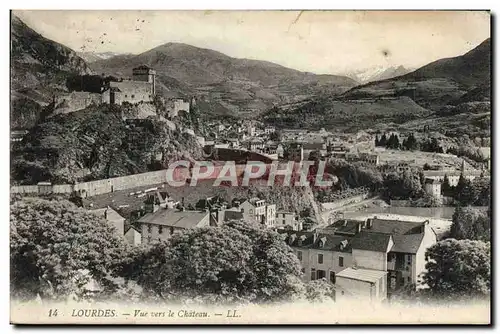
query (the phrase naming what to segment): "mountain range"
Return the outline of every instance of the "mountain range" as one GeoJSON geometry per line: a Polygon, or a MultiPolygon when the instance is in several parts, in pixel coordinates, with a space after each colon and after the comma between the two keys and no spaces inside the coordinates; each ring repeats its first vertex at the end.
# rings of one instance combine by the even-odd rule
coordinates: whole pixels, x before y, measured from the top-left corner
{"type": "MultiPolygon", "coordinates": [[[[356,79],[343,75],[320,75],[299,71],[266,61],[234,58],[215,51],[180,43],[167,43],[140,54],[89,53],[79,54],[67,47],[43,37],[13,15],[11,22],[11,80],[11,124],[13,128],[28,128],[34,124],[55,95],[63,93],[67,90],[65,82],[68,75],[93,73],[129,77],[134,67],[145,64],[155,69],[157,73],[157,86],[160,94],[172,97],[197,98],[197,104],[203,117],[259,117],[275,125],[289,127],[357,129],[382,124],[389,125],[436,117],[447,117],[466,112],[482,114],[489,110],[490,90],[490,61],[491,47],[489,39],[464,55],[438,60],[411,72],[402,66],[355,71],[350,76],[357,75],[356,79]]],[[[480,123],[485,125],[485,118],[480,123]]]]}
{"type": "Polygon", "coordinates": [[[341,93],[355,86],[357,82],[345,76],[327,75],[319,75],[298,71],[269,62],[256,60],[233,58],[219,52],[180,43],[168,43],[137,55],[123,55],[97,61],[89,64],[95,72],[119,76],[130,76],[132,68],[144,64],[156,69],[158,86],[163,95],[179,96],[194,95],[204,108],[217,115],[225,115],[254,116],[276,104],[292,102],[317,95],[341,93]]]}
{"type": "Polygon", "coordinates": [[[369,68],[361,69],[352,71],[345,73],[346,76],[351,78],[362,84],[377,81],[388,79],[406,74],[413,70],[408,69],[401,65],[399,66],[377,66],[369,68]]]}
{"type": "Polygon", "coordinates": [[[86,52],[77,52],[78,56],[82,58],[84,60],[89,64],[96,61],[105,59],[109,59],[109,58],[121,55],[129,55],[131,54],[126,54],[114,52],[93,52],[90,51],[86,52]]]}
{"type": "MultiPolygon", "coordinates": [[[[263,116],[267,121],[274,124],[289,127],[325,127],[344,128],[353,130],[372,127],[378,123],[385,127],[400,126],[407,122],[416,120],[426,121],[428,126],[437,131],[448,131],[450,135],[471,134],[489,136],[491,73],[491,41],[487,39],[472,50],[460,56],[438,60],[406,74],[392,78],[368,83],[354,87],[346,92],[333,96],[324,96],[307,99],[298,103],[275,107],[263,116]],[[459,133],[455,132],[456,123],[446,119],[460,113],[477,114],[473,121],[465,123],[466,129],[459,133]],[[428,122],[436,117],[436,122],[428,122]]],[[[418,122],[412,122],[413,129],[418,129],[418,122]]]]}
{"type": "Polygon", "coordinates": [[[29,27],[16,16],[12,16],[11,23],[11,127],[16,128],[26,128],[32,126],[37,121],[43,108],[51,102],[54,95],[65,91],[65,83],[68,75],[77,74],[92,74],[91,70],[85,61],[76,54],[76,52],[65,46],[44,37],[29,27]]]}

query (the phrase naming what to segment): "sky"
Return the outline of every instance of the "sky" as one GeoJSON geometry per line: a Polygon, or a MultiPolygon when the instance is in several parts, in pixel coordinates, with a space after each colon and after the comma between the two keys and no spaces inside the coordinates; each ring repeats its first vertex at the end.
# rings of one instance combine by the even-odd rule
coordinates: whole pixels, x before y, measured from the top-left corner
{"type": "Polygon", "coordinates": [[[119,11],[29,11],[12,11],[29,26],[44,36],[79,51],[131,53],[138,54],[168,42],[179,42],[218,51],[233,57],[265,60],[298,70],[322,74],[336,74],[377,67],[404,66],[410,68],[417,68],[438,59],[462,55],[490,37],[490,13],[482,11],[408,11],[404,12],[364,11],[119,11]]]}

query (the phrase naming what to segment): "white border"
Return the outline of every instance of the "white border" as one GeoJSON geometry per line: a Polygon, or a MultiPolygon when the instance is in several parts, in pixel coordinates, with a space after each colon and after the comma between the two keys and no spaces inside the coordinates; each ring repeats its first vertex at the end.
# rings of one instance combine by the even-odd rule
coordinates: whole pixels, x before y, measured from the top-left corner
{"type": "MultiPolygon", "coordinates": [[[[265,0],[241,1],[227,1],[221,0],[203,1],[185,0],[177,2],[135,1],[123,0],[112,3],[108,1],[89,0],[75,2],[55,0],[37,1],[33,0],[17,1],[8,0],[2,2],[1,21],[1,30],[2,62],[0,78],[1,85],[2,109],[0,113],[0,119],[1,149],[4,163],[0,165],[1,198],[0,202],[2,218],[0,221],[3,225],[2,242],[2,263],[3,273],[1,277],[2,289],[1,312],[2,316],[1,323],[9,332],[14,331],[13,327],[8,325],[9,319],[9,294],[7,270],[9,266],[8,248],[9,220],[9,166],[6,161],[9,154],[9,76],[9,28],[9,9],[269,9],[383,9],[462,9],[491,9],[494,14],[498,14],[498,1],[477,0],[473,1],[451,1],[421,0],[417,2],[389,1],[368,1],[354,0],[333,3],[324,1],[313,0],[303,1],[290,0],[281,2],[265,0]]],[[[112,328],[99,328],[91,327],[92,332],[107,332],[112,328]]],[[[499,156],[500,144],[497,137],[495,143],[495,156],[499,156]]],[[[495,211],[500,209],[499,200],[495,195],[495,211]]],[[[55,328],[41,328],[41,332],[51,333],[55,328]]],[[[132,327],[115,329],[114,330],[126,331],[136,329],[132,327]]],[[[161,330],[176,331],[180,330],[175,328],[157,328],[161,330]]],[[[498,128],[498,120],[500,116],[496,115],[494,128],[498,128]]],[[[250,328],[230,328],[248,332],[250,328]]],[[[497,243],[500,228],[495,227],[497,243]]],[[[274,331],[278,328],[266,329],[260,328],[266,331],[274,331]]],[[[422,328],[427,331],[433,331],[438,329],[422,328]]],[[[470,328],[465,331],[475,332],[475,328],[470,328]]],[[[495,78],[499,67],[495,66],[495,78]]],[[[498,92],[498,86],[496,86],[494,97],[498,92]]],[[[495,190],[498,190],[495,176],[495,190]]],[[[498,304],[495,313],[495,319],[498,311],[498,304]]],[[[498,288],[494,281],[496,293],[498,288]]],[[[287,332],[291,328],[284,328],[287,332]]],[[[498,275],[498,270],[493,271],[498,275]]],[[[494,259],[498,259],[497,253],[494,259]]],[[[406,329],[412,331],[418,329],[406,329]]],[[[496,37],[493,32],[492,38],[496,37]]],[[[494,50],[494,55],[498,54],[494,50]]],[[[495,175],[497,170],[495,165],[495,175]]]]}

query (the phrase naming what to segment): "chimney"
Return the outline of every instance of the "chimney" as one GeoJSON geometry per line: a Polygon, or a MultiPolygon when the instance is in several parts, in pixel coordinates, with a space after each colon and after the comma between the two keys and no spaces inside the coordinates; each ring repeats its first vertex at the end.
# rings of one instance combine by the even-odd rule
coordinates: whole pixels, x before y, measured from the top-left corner
{"type": "Polygon", "coordinates": [[[370,229],[373,227],[373,219],[376,219],[376,217],[372,219],[368,218],[370,219],[367,219],[367,228],[370,229]]]}
{"type": "Polygon", "coordinates": [[[107,219],[108,215],[108,208],[106,208],[106,210],[104,212],[104,219],[107,219]]]}

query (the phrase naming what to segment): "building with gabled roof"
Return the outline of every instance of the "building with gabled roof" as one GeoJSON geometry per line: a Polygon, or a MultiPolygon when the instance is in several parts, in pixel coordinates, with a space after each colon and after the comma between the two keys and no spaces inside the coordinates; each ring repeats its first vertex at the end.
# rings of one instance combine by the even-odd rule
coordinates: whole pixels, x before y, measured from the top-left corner
{"type": "MultiPolygon", "coordinates": [[[[362,221],[342,219],[335,222],[326,228],[313,232],[301,232],[280,230],[279,232],[286,235],[286,241],[294,250],[304,269],[304,281],[326,278],[335,285],[337,275],[347,268],[377,271],[378,282],[376,287],[357,282],[346,282],[350,276],[346,274],[352,271],[344,272],[341,286],[346,289],[357,287],[361,287],[366,290],[360,295],[370,296],[374,299],[381,300],[385,299],[387,295],[409,286],[416,287],[419,275],[425,270],[425,250],[437,242],[436,234],[430,227],[428,221],[419,222],[379,219],[375,217],[362,221]]],[[[347,291],[351,294],[356,295],[357,291],[347,291]]]]}
{"type": "Polygon", "coordinates": [[[137,221],[141,228],[142,243],[144,244],[169,239],[171,235],[177,231],[199,227],[203,227],[210,226],[210,214],[208,210],[204,211],[191,211],[180,209],[155,208],[156,212],[149,212],[138,220],[137,221]]]}

